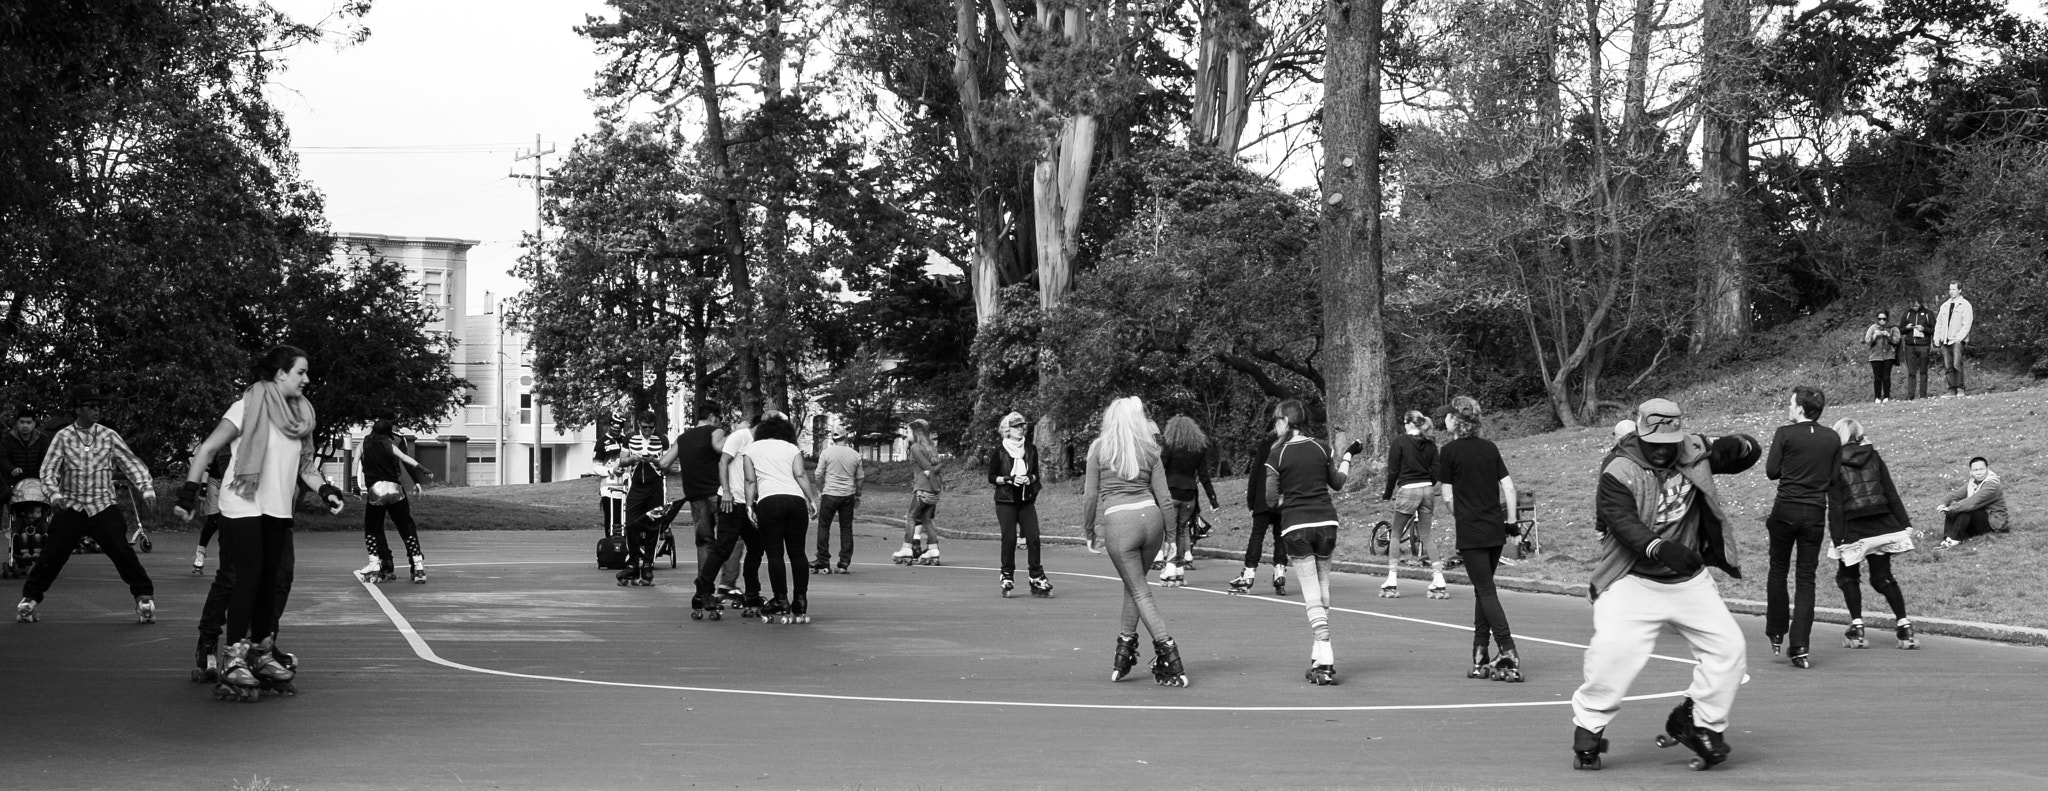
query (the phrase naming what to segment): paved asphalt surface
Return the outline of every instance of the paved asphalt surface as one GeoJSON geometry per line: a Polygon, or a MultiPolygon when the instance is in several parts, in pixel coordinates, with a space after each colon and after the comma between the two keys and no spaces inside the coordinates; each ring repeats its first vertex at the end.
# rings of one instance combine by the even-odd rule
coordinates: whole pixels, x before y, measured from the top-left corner
{"type": "Polygon", "coordinates": [[[40,624],[1,624],[0,789],[269,787],[301,789],[982,788],[2048,788],[2040,736],[2048,730],[2048,649],[1929,636],[1918,651],[1895,651],[1885,633],[1867,650],[1840,649],[1832,626],[1815,634],[1816,668],[1802,672],[1769,655],[1758,618],[1739,618],[1751,638],[1750,675],[1735,708],[1732,761],[1706,773],[1686,769],[1687,752],[1651,744],[1690,671],[1684,642],[1667,634],[1609,733],[1615,744],[1602,773],[1571,771],[1569,704],[1592,619],[1583,599],[1505,593],[1530,680],[1518,685],[1464,679],[1473,597],[1457,586],[1450,601],[1429,601],[1413,580],[1398,600],[1376,597],[1377,579],[1339,575],[1333,624],[1342,685],[1318,688],[1303,682],[1309,639],[1298,599],[1221,596],[1233,564],[1205,562],[1184,590],[1156,590],[1194,682],[1189,689],[1160,689],[1143,672],[1118,684],[1106,680],[1120,603],[1108,559],[1066,545],[1045,550],[1057,589],[1051,600],[997,597],[994,541],[946,541],[944,567],[894,567],[895,530],[862,524],[855,574],[811,577],[812,625],[770,626],[732,614],[718,622],[687,620],[689,562],[658,574],[655,588],[620,588],[591,561],[595,531],[426,533],[430,583],[362,586],[346,573],[362,560],[357,534],[299,533],[298,575],[282,643],[301,657],[300,695],[245,704],[219,702],[187,677],[206,578],[189,574],[189,535],[164,535],[145,561],[156,579],[159,623],[138,626],[112,567],[100,556],[76,556],[48,597],[40,624]]]}

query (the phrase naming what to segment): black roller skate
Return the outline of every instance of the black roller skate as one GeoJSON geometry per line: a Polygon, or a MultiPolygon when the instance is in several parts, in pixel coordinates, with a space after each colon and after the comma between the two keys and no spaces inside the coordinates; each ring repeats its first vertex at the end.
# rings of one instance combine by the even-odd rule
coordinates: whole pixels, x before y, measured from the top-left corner
{"type": "Polygon", "coordinates": [[[1518,651],[1512,647],[1504,650],[1495,658],[1492,668],[1492,673],[1494,680],[1511,683],[1519,683],[1525,680],[1520,667],[1518,651]]]}
{"type": "Polygon", "coordinates": [[[810,564],[809,569],[812,574],[831,574],[831,569],[830,564],[826,558],[818,558],[810,564]]]}
{"type": "Polygon", "coordinates": [[[1028,579],[1031,595],[1036,598],[1051,598],[1053,587],[1048,578],[1042,575],[1033,576],[1028,579]]]}
{"type": "Polygon", "coordinates": [[[1767,634],[1766,636],[1773,656],[1778,656],[1782,654],[1783,643],[1784,635],[1777,635],[1767,634]]]}
{"type": "Polygon", "coordinates": [[[792,622],[798,624],[809,624],[811,619],[808,613],[807,595],[799,594],[792,599],[789,608],[789,615],[792,622]]]}
{"type": "Polygon", "coordinates": [[[759,617],[763,615],[764,602],[758,594],[747,594],[742,600],[740,613],[743,618],[750,618],[759,617]]]}
{"type": "Polygon", "coordinates": [[[195,666],[190,675],[191,682],[212,683],[219,681],[219,658],[218,635],[201,634],[195,648],[195,666]]]}
{"type": "Polygon", "coordinates": [[[1118,636],[1113,659],[1113,667],[1111,677],[1112,682],[1119,681],[1128,676],[1138,661],[1138,638],[1136,634],[1126,634],[1118,636]]]}
{"type": "Polygon", "coordinates": [[[1574,760],[1573,768],[1577,770],[1602,770],[1602,761],[1601,754],[1607,751],[1609,746],[1608,740],[1600,732],[1590,731],[1583,727],[1576,727],[1573,743],[1574,760]]]}
{"type": "Polygon", "coordinates": [[[765,605],[759,610],[759,616],[765,624],[788,624],[793,622],[788,603],[782,597],[774,597],[767,601],[765,605]]]}
{"type": "Polygon", "coordinates": [[[1276,570],[1272,580],[1272,585],[1276,596],[1284,597],[1288,596],[1287,585],[1287,581],[1284,570],[1276,570]]]}
{"type": "Polygon", "coordinates": [[[1683,744],[1697,755],[1687,765],[1695,771],[1705,770],[1726,761],[1732,748],[1727,745],[1720,732],[1698,726],[1693,722],[1694,702],[1688,698],[1672,710],[1667,720],[1664,733],[1657,736],[1655,742],[1661,749],[1683,744]]]}
{"type": "Polygon", "coordinates": [[[638,578],[635,582],[636,585],[646,587],[655,586],[653,565],[651,563],[640,568],[638,578]]]}
{"type": "Polygon", "coordinates": [[[1177,645],[1171,638],[1154,639],[1155,658],[1152,667],[1156,683],[1161,686],[1184,687],[1189,686],[1189,679],[1185,672],[1177,645]]]}
{"type": "Polygon", "coordinates": [[[638,568],[632,565],[628,565],[617,573],[615,577],[617,585],[623,587],[633,585],[637,583],[639,576],[639,572],[638,568]]]}
{"type": "Polygon", "coordinates": [[[1862,649],[1869,647],[1866,637],[1864,623],[1859,619],[1851,622],[1844,634],[1843,643],[1843,648],[1862,649]]]}
{"type": "Polygon", "coordinates": [[[845,574],[850,574],[850,564],[846,561],[841,561],[835,568],[836,573],[844,575],[845,574]]]}
{"type": "Polygon", "coordinates": [[[1010,598],[1015,587],[1013,577],[1013,572],[1007,571],[999,572],[999,593],[1002,598],[1010,598]]]}
{"type": "Polygon", "coordinates": [[[1900,621],[1896,627],[1895,633],[1897,642],[1896,647],[1900,649],[1917,649],[1918,642],[1915,636],[1912,623],[1908,621],[1900,621]]]}
{"type": "Polygon", "coordinates": [[[257,700],[262,683],[251,670],[246,658],[252,649],[248,641],[244,640],[221,647],[217,663],[218,671],[213,694],[216,699],[240,702],[253,702],[257,700]]]}
{"type": "Polygon", "coordinates": [[[741,610],[744,603],[744,597],[738,589],[725,588],[718,591],[715,597],[720,607],[724,609],[741,610]]]}
{"type": "Polygon", "coordinates": [[[1809,650],[1804,646],[1795,646],[1790,649],[1790,662],[1793,667],[1799,669],[1810,669],[1812,665],[1809,650]]]}
{"type": "Polygon", "coordinates": [[[1490,680],[1493,676],[1494,668],[1487,645],[1474,646],[1472,657],[1472,668],[1468,671],[1467,678],[1478,680],[1490,680]]]}
{"type": "Polygon", "coordinates": [[[721,620],[722,616],[720,603],[714,598],[707,602],[707,597],[700,595],[694,595],[691,600],[691,608],[690,619],[695,620],[703,620],[707,618],[713,621],[721,620]]]}

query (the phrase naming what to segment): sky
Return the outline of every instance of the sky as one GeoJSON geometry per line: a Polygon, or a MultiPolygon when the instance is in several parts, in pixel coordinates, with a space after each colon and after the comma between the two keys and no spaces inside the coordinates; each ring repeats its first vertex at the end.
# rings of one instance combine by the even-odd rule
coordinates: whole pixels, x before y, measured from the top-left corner
{"type": "MultiPolygon", "coordinates": [[[[573,28],[608,8],[595,0],[377,0],[363,23],[372,33],[366,42],[354,46],[310,45],[289,53],[286,70],[275,78],[269,94],[289,123],[303,176],[325,195],[327,215],[334,232],[462,238],[481,242],[469,252],[468,306],[480,314],[486,290],[503,297],[522,287],[509,273],[520,237],[536,226],[533,182],[508,177],[516,169],[531,175],[534,162],[514,158],[535,147],[556,149],[544,161],[551,169],[579,135],[593,129],[592,103],[584,96],[601,62],[573,28]]],[[[298,20],[312,23],[328,16],[334,0],[273,0],[273,5],[298,20]]]]}

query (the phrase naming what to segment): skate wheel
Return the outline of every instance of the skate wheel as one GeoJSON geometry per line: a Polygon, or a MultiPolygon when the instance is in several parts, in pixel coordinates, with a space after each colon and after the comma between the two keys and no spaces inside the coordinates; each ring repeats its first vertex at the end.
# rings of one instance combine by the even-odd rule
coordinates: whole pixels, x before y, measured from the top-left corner
{"type": "Polygon", "coordinates": [[[705,613],[693,611],[690,615],[691,620],[703,620],[705,613]]]}
{"type": "Polygon", "coordinates": [[[1589,760],[1575,758],[1573,766],[1574,770],[1590,770],[1597,771],[1603,768],[1602,760],[1598,755],[1589,760]]]}
{"type": "Polygon", "coordinates": [[[709,614],[709,619],[713,621],[721,620],[721,614],[717,611],[710,611],[709,614]]]}
{"type": "Polygon", "coordinates": [[[1666,734],[1660,734],[1655,737],[1654,742],[1660,748],[1668,748],[1680,744],[1676,739],[1666,734]]]}
{"type": "Polygon", "coordinates": [[[1688,767],[1694,771],[1702,771],[1708,769],[1711,765],[1702,758],[1696,757],[1688,761],[1688,767]]]}

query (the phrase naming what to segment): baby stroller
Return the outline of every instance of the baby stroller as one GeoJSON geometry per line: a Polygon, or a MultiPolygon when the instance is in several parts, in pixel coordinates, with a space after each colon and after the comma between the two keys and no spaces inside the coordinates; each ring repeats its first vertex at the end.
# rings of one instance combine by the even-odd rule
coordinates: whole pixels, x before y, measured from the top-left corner
{"type": "Polygon", "coordinates": [[[694,536],[694,513],[685,500],[675,500],[668,505],[668,518],[664,520],[659,518],[660,511],[650,512],[649,517],[656,517],[656,523],[662,528],[654,558],[669,557],[671,570],[677,567],[679,557],[673,528],[674,520],[681,518],[685,526],[690,526],[690,534],[694,536]]]}
{"type": "Polygon", "coordinates": [[[1506,531],[1515,548],[1515,560],[1526,560],[1541,552],[1539,523],[1537,519],[1534,493],[1528,490],[1518,490],[1513,517],[1506,527],[1506,531]]]}
{"type": "Polygon", "coordinates": [[[39,479],[25,478],[16,483],[10,497],[9,509],[11,518],[11,525],[6,538],[6,557],[0,561],[0,578],[25,577],[34,563],[39,557],[46,538],[51,509],[39,479]]]}

